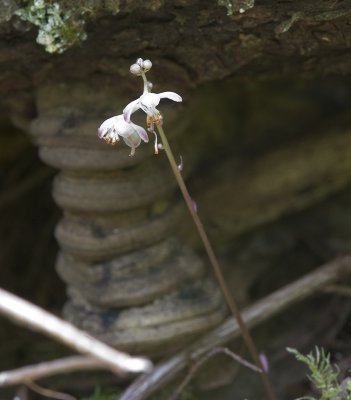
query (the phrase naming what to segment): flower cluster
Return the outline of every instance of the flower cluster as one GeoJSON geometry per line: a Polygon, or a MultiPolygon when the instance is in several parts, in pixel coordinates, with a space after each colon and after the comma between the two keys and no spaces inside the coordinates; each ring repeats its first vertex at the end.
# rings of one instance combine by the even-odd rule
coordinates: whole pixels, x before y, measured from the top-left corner
{"type": "Polygon", "coordinates": [[[146,123],[148,131],[154,133],[155,137],[155,153],[158,153],[157,136],[154,127],[162,125],[163,121],[162,115],[156,107],[159,105],[161,99],[167,98],[176,102],[182,102],[182,97],[173,92],[152,93],[152,83],[147,81],[145,74],[151,69],[152,65],[151,61],[138,58],[135,63],[131,65],[130,70],[132,74],[143,77],[144,87],[142,95],[137,99],[128,104],[123,110],[123,114],[115,116],[104,121],[98,130],[98,134],[99,138],[103,139],[110,144],[115,144],[119,141],[119,137],[122,137],[124,141],[131,149],[131,156],[135,155],[135,149],[140,145],[141,141],[148,142],[148,135],[144,128],[135,124],[131,120],[131,115],[135,112],[140,109],[146,113],[147,117],[146,123]]]}

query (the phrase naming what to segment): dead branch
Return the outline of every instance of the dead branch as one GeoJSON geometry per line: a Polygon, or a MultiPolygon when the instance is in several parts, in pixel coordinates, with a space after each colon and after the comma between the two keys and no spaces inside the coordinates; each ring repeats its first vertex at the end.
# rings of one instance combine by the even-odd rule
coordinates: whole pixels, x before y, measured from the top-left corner
{"type": "Polygon", "coordinates": [[[75,371],[99,369],[105,369],[106,365],[89,356],[71,356],[63,358],[31,365],[16,369],[2,372],[0,374],[0,387],[14,385],[29,381],[35,381],[42,378],[63,373],[69,373],[75,371]]]}
{"type": "Polygon", "coordinates": [[[195,362],[191,367],[189,372],[168,400],[176,400],[180,395],[202,365],[207,362],[210,358],[218,354],[224,354],[228,356],[238,363],[243,365],[246,367],[251,369],[256,372],[262,373],[262,370],[244,359],[230,350],[229,348],[219,347],[215,347],[202,357],[195,362]]]}
{"type": "MultiPolygon", "coordinates": [[[[267,296],[246,309],[242,313],[244,320],[249,327],[253,327],[284,310],[293,304],[299,302],[312,295],[322,287],[339,279],[341,275],[347,274],[351,274],[351,254],[335,259],[303,277],[267,296]]],[[[239,336],[240,332],[239,326],[233,318],[228,318],[222,324],[200,339],[167,360],[158,364],[151,372],[143,375],[136,379],[126,390],[121,396],[119,400],[140,400],[147,399],[150,395],[163,386],[173,378],[188,365],[189,360],[203,356],[213,347],[220,346],[239,336]]]]}
{"type": "Polygon", "coordinates": [[[68,394],[56,391],[42,387],[31,381],[28,381],[24,384],[33,391],[39,394],[48,398],[50,398],[58,400],[77,400],[77,398],[68,394]]]}
{"type": "Polygon", "coordinates": [[[63,343],[81,353],[90,355],[106,365],[116,373],[137,372],[144,372],[151,369],[152,365],[151,361],[144,358],[137,357],[133,357],[112,348],[76,328],[71,324],[59,318],[35,305],[12,294],[0,288],[0,313],[27,327],[34,329],[58,341],[63,343]]]}
{"type": "Polygon", "coordinates": [[[346,285],[328,285],[321,290],[325,293],[342,295],[343,296],[351,296],[351,287],[346,285]]]}

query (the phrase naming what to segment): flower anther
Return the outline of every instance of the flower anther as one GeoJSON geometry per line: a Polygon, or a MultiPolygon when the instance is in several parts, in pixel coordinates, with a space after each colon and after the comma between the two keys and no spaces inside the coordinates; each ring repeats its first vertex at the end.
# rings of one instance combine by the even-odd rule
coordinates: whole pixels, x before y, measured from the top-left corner
{"type": "Polygon", "coordinates": [[[144,128],[131,122],[126,122],[123,115],[119,115],[110,118],[104,121],[101,125],[98,130],[98,137],[104,140],[108,143],[114,145],[120,140],[119,138],[120,136],[124,140],[125,144],[132,148],[130,154],[132,157],[135,153],[135,149],[140,145],[141,141],[148,142],[148,137],[147,133],[144,128]]]}

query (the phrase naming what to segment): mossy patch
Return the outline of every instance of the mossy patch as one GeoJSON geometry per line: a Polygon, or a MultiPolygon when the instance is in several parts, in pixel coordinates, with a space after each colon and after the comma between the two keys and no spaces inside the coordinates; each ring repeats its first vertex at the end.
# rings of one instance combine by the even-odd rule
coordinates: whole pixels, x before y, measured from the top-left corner
{"type": "Polygon", "coordinates": [[[84,27],[85,22],[84,19],[68,10],[63,10],[58,2],[47,3],[43,0],[31,0],[28,5],[15,11],[15,15],[23,20],[33,24],[38,27],[37,43],[45,46],[45,50],[50,53],[62,53],[75,44],[85,40],[87,36],[84,27]]]}

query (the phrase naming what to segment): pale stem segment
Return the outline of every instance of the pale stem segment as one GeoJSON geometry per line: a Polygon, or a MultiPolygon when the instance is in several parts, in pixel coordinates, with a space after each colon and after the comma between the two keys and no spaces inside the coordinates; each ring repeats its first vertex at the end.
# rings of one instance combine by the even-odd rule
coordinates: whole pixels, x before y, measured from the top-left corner
{"type": "Polygon", "coordinates": [[[148,84],[145,72],[142,71],[141,74],[141,78],[142,76],[144,86],[143,91],[144,94],[149,92],[148,84]]]}
{"type": "Polygon", "coordinates": [[[130,372],[144,372],[152,369],[152,364],[150,360],[139,357],[133,357],[127,354],[114,349],[89,335],[85,332],[78,329],[74,326],[39,307],[27,301],[0,288],[0,313],[21,324],[44,334],[72,348],[81,353],[90,355],[111,368],[115,372],[121,373],[130,372]]]}
{"type": "Polygon", "coordinates": [[[156,124],[159,133],[161,138],[162,144],[177,182],[193,220],[202,241],[207,254],[227,304],[231,312],[237,321],[241,331],[244,340],[257,366],[263,371],[261,375],[266,391],[268,400],[275,400],[275,396],[267,374],[265,371],[260,359],[258,352],[251,335],[242,318],[241,314],[237,305],[226,284],[218,261],[203,225],[197,213],[195,206],[180,172],[167,138],[161,125],[156,124]]]}

